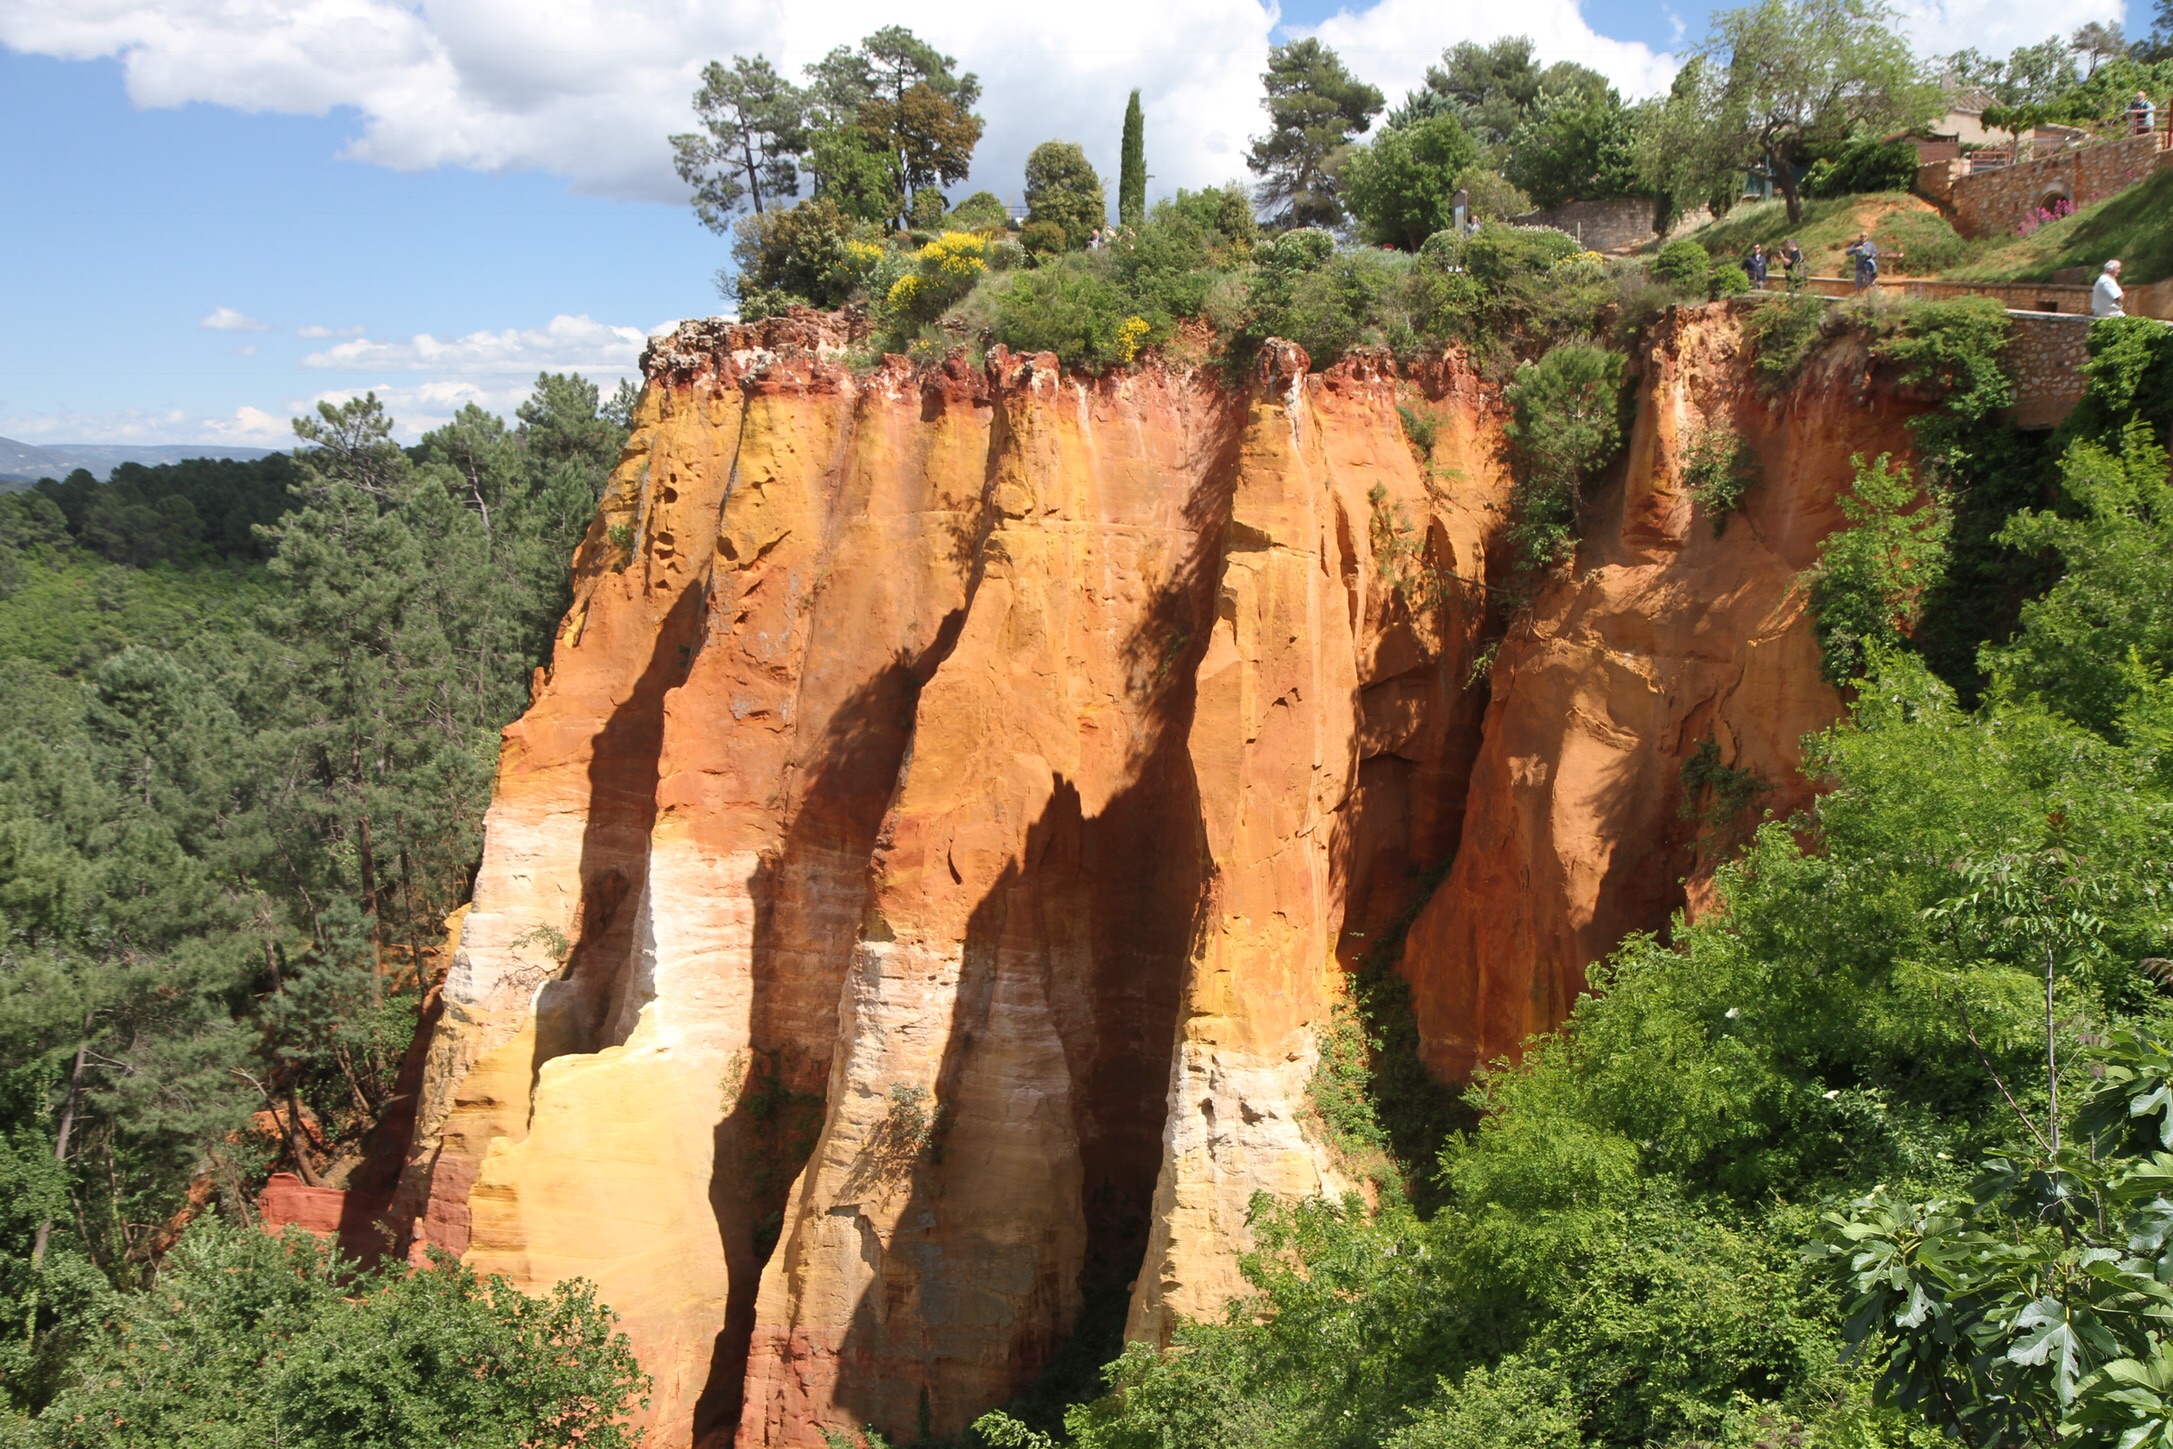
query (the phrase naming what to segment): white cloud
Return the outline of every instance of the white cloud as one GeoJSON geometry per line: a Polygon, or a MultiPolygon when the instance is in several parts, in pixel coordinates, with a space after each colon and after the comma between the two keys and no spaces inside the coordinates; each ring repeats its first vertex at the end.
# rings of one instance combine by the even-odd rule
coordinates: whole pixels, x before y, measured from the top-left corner
{"type": "MultiPolygon", "coordinates": [[[[2028,6],[1987,3],[1983,0],[1904,0],[1899,6],[1903,30],[1922,53],[1941,54],[1972,47],[1988,55],[2003,57],[2018,46],[2033,44],[2052,36],[2065,36],[2089,21],[2121,21],[2124,8],[2118,0],[2047,0],[2028,6]]],[[[2138,33],[2143,29],[2149,6],[2138,0],[2133,9],[2138,33]]]]}
{"type": "Polygon", "coordinates": [[[465,375],[517,374],[528,377],[540,371],[578,371],[588,374],[622,375],[632,373],[648,334],[638,327],[606,325],[586,316],[557,315],[543,328],[476,332],[445,341],[425,333],[394,342],[357,338],[305,356],[302,366],[317,369],[379,372],[397,370],[465,375]]]}
{"type": "Polygon", "coordinates": [[[217,331],[260,331],[269,330],[268,324],[256,320],[233,308],[221,306],[201,320],[199,325],[206,329],[217,331]]]}
{"type": "Polygon", "coordinates": [[[278,448],[289,445],[294,439],[288,419],[252,406],[241,406],[226,418],[208,417],[183,409],[130,409],[107,412],[60,410],[32,413],[0,410],[0,434],[30,443],[79,443],[88,440],[109,444],[218,443],[278,448]]]}
{"type": "Polygon", "coordinates": [[[1339,52],[1354,71],[1383,89],[1393,102],[1419,84],[1428,65],[1436,63],[1444,49],[1463,39],[1485,43],[1516,34],[1532,37],[1541,62],[1574,61],[1604,73],[1628,99],[1663,93],[1678,67],[1674,59],[1641,43],[1619,41],[1600,35],[1585,20],[1576,0],[1524,0],[1515,6],[1457,0],[1380,0],[1355,14],[1347,9],[1323,22],[1314,32],[1339,52]]]}
{"type": "MultiPolygon", "coordinates": [[[[687,98],[706,59],[763,52],[789,73],[898,17],[891,0],[786,5],[764,0],[258,0],[0,0],[0,42],[20,50],[71,58],[120,57],[131,97],[142,107],[207,102],[245,110],[319,114],[350,106],[363,118],[352,157],[410,171],[454,164],[489,171],[537,169],[565,176],[586,192],[673,202],[684,199],[663,138],[691,124],[687,98]]],[[[1093,0],[1089,3],[951,6],[915,19],[915,29],[983,78],[988,129],[969,183],[1015,199],[1025,152],[1050,136],[1082,142],[1097,166],[1113,172],[1125,92],[1142,89],[1154,192],[1239,178],[1247,137],[1261,128],[1257,80],[1279,12],[1261,0],[1093,0]]],[[[1608,74],[1627,95],[1653,94],[1674,72],[1671,56],[1596,33],[1574,0],[1499,5],[1470,0],[1380,0],[1350,6],[1317,28],[1363,76],[1398,98],[1449,43],[1529,33],[1547,58],[1579,60],[1608,74]]],[[[2003,0],[1903,0],[1909,30],[1926,49],[2003,49],[2120,12],[2117,0],[2057,0],[2029,8],[2003,0]]]]}
{"type": "Polygon", "coordinates": [[[532,393],[532,383],[507,380],[497,385],[481,384],[467,379],[447,378],[416,384],[381,382],[373,385],[327,389],[289,405],[294,414],[313,414],[319,402],[339,403],[373,393],[394,421],[396,436],[409,442],[450,421],[459,408],[472,404],[507,419],[532,393]]]}
{"type": "MultiPolygon", "coordinates": [[[[785,6],[770,0],[617,0],[295,0],[275,5],[239,0],[0,0],[0,44],[67,58],[120,57],[131,97],[141,107],[206,102],[247,110],[320,114],[344,105],[362,114],[353,157],[406,170],[454,164],[486,170],[540,169],[569,177],[584,191],[678,202],[684,190],[671,170],[665,136],[692,123],[688,100],[706,59],[760,51],[791,72],[897,18],[888,0],[785,6]]],[[[1257,125],[1257,83],[1275,16],[1256,0],[1102,0],[1093,4],[953,7],[914,28],[983,78],[989,131],[972,184],[1016,194],[1025,151],[1051,135],[1080,141],[1113,169],[1126,91],[1142,88],[1158,188],[1213,183],[1238,173],[1243,134],[1257,125]]]]}
{"type": "Polygon", "coordinates": [[[283,448],[292,445],[294,437],[290,418],[275,415],[257,407],[245,405],[236,409],[232,416],[224,419],[201,419],[199,426],[200,437],[194,441],[209,441],[229,444],[283,448]]]}

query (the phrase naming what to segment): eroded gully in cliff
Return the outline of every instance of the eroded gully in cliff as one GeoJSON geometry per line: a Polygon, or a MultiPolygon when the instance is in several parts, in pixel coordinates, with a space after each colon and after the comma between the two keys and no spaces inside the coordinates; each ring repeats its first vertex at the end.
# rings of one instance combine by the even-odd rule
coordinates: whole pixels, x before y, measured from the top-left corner
{"type": "Polygon", "coordinates": [[[634,436],[576,564],[576,601],[528,715],[508,730],[473,906],[463,922],[395,1215],[413,1236],[534,1288],[577,1274],[599,1284],[656,1380],[648,1416],[655,1443],[819,1446],[823,1425],[950,1433],[1020,1388],[1091,1310],[1149,1341],[1229,1299],[1253,1194],[1338,1192],[1350,1184],[1305,1097],[1346,959],[1454,854],[1403,955],[1431,1064],[1453,1074],[1555,1021],[1612,932],[1660,925],[1701,867],[1675,776],[1701,740],[1780,781],[1800,733],[1833,717],[1791,580],[1826,529],[1845,470],[1829,444],[1898,448],[1902,409],[1860,387],[1853,415],[1773,409],[1749,387],[1727,313],[1671,327],[1647,360],[1641,415],[1615,505],[1572,577],[1548,588],[1476,687],[1490,552],[1506,496],[1497,394],[1453,358],[1414,371],[1364,353],[1317,374],[1294,347],[1271,345],[1249,387],[1160,366],[1084,383],[1043,357],[847,370],[840,321],[803,315],[746,328],[693,323],[652,349],[634,436]],[[1769,465],[1742,519],[1715,533],[1683,490],[1679,454],[1705,428],[1737,427],[1769,465]],[[1397,404],[1435,420],[1431,456],[1414,458],[1397,404]]]}

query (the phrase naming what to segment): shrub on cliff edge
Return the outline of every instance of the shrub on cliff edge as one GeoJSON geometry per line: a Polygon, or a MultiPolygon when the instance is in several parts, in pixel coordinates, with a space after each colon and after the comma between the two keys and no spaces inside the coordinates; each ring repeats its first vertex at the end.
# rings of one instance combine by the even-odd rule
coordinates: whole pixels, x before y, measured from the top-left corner
{"type": "Polygon", "coordinates": [[[1516,553],[1519,571],[1529,577],[1565,563],[1575,546],[1581,520],[1582,489],[1613,456],[1621,444],[1620,407],[1627,360],[1621,355],[1595,345],[1557,346],[1536,362],[1523,363],[1504,393],[1512,414],[1506,428],[1516,480],[1506,535],[1516,553]]]}

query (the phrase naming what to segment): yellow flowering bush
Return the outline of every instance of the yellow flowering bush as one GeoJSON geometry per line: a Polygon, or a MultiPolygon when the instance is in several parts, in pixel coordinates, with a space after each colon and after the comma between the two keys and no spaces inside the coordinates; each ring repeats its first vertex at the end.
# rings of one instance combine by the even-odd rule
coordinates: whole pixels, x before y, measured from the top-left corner
{"type": "Polygon", "coordinates": [[[880,288],[881,268],[871,274],[871,289],[880,295],[891,327],[907,334],[937,317],[961,299],[988,270],[989,240],[973,233],[950,230],[914,251],[889,255],[886,266],[908,268],[884,289],[880,288]]]}
{"type": "Polygon", "coordinates": [[[872,272],[882,261],[885,255],[883,247],[877,243],[866,240],[855,239],[846,241],[843,249],[849,267],[863,276],[872,272]]]}
{"type": "Polygon", "coordinates": [[[984,237],[972,233],[953,231],[945,233],[922,247],[917,255],[924,274],[948,281],[970,281],[987,271],[986,258],[988,243],[984,237]]]}
{"type": "Polygon", "coordinates": [[[1118,360],[1127,365],[1132,362],[1151,330],[1151,325],[1141,316],[1133,315],[1125,318],[1117,327],[1115,343],[1118,360]]]}

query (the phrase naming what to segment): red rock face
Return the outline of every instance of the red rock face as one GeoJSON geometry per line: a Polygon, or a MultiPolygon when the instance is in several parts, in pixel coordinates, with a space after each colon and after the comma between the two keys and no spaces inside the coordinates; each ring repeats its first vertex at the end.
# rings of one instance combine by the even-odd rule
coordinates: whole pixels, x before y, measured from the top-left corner
{"type": "Polygon", "coordinates": [[[1705,737],[1785,786],[1796,736],[1834,716],[1789,583],[1829,526],[1848,447],[1896,446],[1896,409],[1797,417],[1750,397],[1725,315],[1662,344],[1621,494],[1583,563],[1521,624],[1477,685],[1491,547],[1507,497],[1497,394],[1453,357],[1413,370],[1364,353],[1319,373],[1287,343],[1270,346],[1249,385],[1152,365],[1097,381],[1064,376],[1050,357],[848,367],[849,320],[803,314],[746,327],[693,323],[653,347],[634,436],[576,564],[576,600],[529,714],[508,730],[473,907],[461,925],[393,1217],[415,1252],[437,1244],[532,1288],[583,1275],[619,1313],[656,1385],[645,1420],[657,1445],[820,1446],[824,1427],[951,1434],[1019,1389],[1090,1312],[1150,1341],[1236,1294],[1250,1200],[1347,1188],[1306,1097],[1344,964],[1454,854],[1406,956],[1435,1066],[1450,1074],[1560,1016],[1586,964],[1625,930],[1662,925],[1694,854],[1675,818],[1678,764],[1705,737]],[[1724,413],[1761,449],[1768,479],[1717,541],[1674,483],[1687,438],[1724,413]],[[1431,454],[1416,456],[1397,407],[1434,419],[1431,454]]]}
{"type": "Polygon", "coordinates": [[[1573,575],[1554,581],[1501,643],[1454,869],[1414,922],[1402,954],[1429,1066],[1454,1081],[1560,1022],[1584,986],[1584,969],[1633,931],[1663,929],[1676,909],[1704,905],[1712,868],[1751,822],[1686,819],[1682,764],[1710,740],[1722,765],[1752,772],[1764,787],[1755,807],[1785,818],[1811,801],[1801,770],[1801,740],[1839,717],[1842,701],[1820,675],[1815,632],[1800,579],[1825,535],[1844,522],[1835,500],[1853,476],[1852,456],[1908,452],[1907,418],[1920,410],[1876,386],[1860,351],[1832,350],[1776,398],[1757,388],[1733,313],[1718,307],[1685,311],[1662,329],[1645,363],[1641,404],[1619,483],[1594,511],[1573,575]],[[1758,481],[1718,533],[1683,481],[1684,459],[1708,430],[1731,430],[1756,453],[1758,481]]]}

